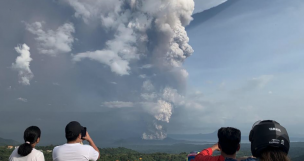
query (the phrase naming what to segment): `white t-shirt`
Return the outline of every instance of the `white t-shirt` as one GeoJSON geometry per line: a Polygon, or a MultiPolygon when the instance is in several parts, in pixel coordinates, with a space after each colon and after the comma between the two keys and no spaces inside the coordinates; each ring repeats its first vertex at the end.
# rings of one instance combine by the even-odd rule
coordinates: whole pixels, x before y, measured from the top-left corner
{"type": "Polygon", "coordinates": [[[42,152],[37,150],[34,147],[31,152],[31,153],[26,156],[20,156],[18,153],[18,148],[16,148],[12,153],[10,156],[9,161],[45,161],[45,160],[44,156],[42,152]]]}
{"type": "Polygon", "coordinates": [[[73,143],[75,144],[64,144],[60,146],[56,146],[53,150],[52,157],[53,157],[53,161],[86,161],[91,160],[96,161],[98,158],[99,154],[92,146],[88,145],[84,145],[77,143],[73,143]]]}

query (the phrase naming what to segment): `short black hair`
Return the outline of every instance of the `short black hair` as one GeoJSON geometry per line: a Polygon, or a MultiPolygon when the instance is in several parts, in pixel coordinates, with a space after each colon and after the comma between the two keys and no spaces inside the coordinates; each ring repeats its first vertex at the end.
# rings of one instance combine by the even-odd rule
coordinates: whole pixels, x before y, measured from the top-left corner
{"type": "Polygon", "coordinates": [[[228,155],[232,155],[235,154],[238,149],[240,143],[241,137],[241,131],[238,129],[231,127],[223,127],[218,130],[218,136],[219,142],[218,142],[220,146],[222,151],[226,154],[228,155]]]}
{"type": "Polygon", "coordinates": [[[66,137],[67,141],[75,141],[78,137],[80,135],[75,135],[71,133],[67,133],[69,134],[66,134],[66,137]]]}
{"type": "Polygon", "coordinates": [[[72,121],[66,125],[65,130],[65,134],[67,141],[75,141],[78,137],[81,132],[81,131],[84,127],[81,126],[79,122],[75,121],[72,121]]]}

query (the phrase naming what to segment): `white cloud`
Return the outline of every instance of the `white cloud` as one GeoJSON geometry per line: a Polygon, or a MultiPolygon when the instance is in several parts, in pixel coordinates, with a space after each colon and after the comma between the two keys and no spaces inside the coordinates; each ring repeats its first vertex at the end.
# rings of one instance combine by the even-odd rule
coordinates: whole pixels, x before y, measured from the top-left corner
{"type": "Polygon", "coordinates": [[[131,102],[114,101],[112,102],[105,102],[101,105],[108,108],[125,108],[134,107],[134,104],[131,102]]]}
{"type": "Polygon", "coordinates": [[[153,92],[154,93],[142,93],[141,96],[144,100],[148,101],[152,101],[156,99],[158,96],[157,94],[153,92]]]}
{"type": "Polygon", "coordinates": [[[111,50],[96,50],[98,51],[80,53],[74,56],[73,59],[76,62],[80,61],[83,59],[88,58],[92,60],[95,60],[101,63],[108,65],[111,69],[111,71],[117,74],[122,75],[129,75],[129,69],[130,71],[129,62],[126,60],[124,60],[114,52],[111,50]]]}
{"type": "Polygon", "coordinates": [[[98,19],[101,20],[102,18],[100,15],[110,12],[116,13],[120,11],[120,7],[123,3],[123,1],[119,0],[103,0],[85,1],[86,2],[79,0],[66,0],[66,2],[74,8],[75,12],[74,16],[78,18],[82,18],[82,19],[85,23],[89,24],[98,19]]]}
{"type": "MultiPolygon", "coordinates": [[[[182,67],[185,60],[194,52],[192,48],[189,44],[189,39],[185,28],[191,21],[194,8],[194,0],[128,0],[124,1],[118,0],[100,0],[90,1],[69,0],[65,1],[75,10],[75,17],[80,18],[88,25],[99,21],[101,29],[110,32],[113,38],[107,41],[104,47],[98,50],[84,52],[73,55],[73,61],[78,62],[87,59],[96,61],[109,67],[112,72],[121,76],[130,74],[135,66],[136,74],[138,69],[149,70],[151,75],[146,74],[139,77],[144,78],[149,78],[153,75],[158,77],[143,82],[141,98],[144,105],[151,108],[145,108],[147,113],[151,114],[158,121],[168,123],[172,114],[173,104],[172,100],[167,100],[163,96],[163,87],[171,87],[171,82],[163,83],[162,85],[154,86],[152,81],[161,81],[167,77],[174,79],[182,86],[184,86],[189,73],[182,67]]],[[[165,136],[159,134],[166,131],[159,130],[159,128],[154,128],[156,137],[165,136]]],[[[166,96],[170,99],[174,97],[166,96]]],[[[155,134],[146,134],[150,136],[155,134]]]]}
{"type": "Polygon", "coordinates": [[[15,47],[16,52],[20,54],[21,55],[17,57],[16,62],[12,64],[12,68],[18,71],[19,73],[19,83],[23,84],[24,85],[30,85],[30,81],[34,76],[30,68],[30,63],[32,60],[30,53],[30,48],[25,44],[21,45],[23,46],[19,46],[15,47]]]}
{"type": "Polygon", "coordinates": [[[162,121],[169,123],[173,110],[172,104],[169,103],[165,101],[159,100],[156,107],[155,105],[152,111],[156,113],[154,115],[157,120],[162,121]]]}
{"type": "Polygon", "coordinates": [[[24,98],[21,98],[21,97],[16,100],[23,102],[28,102],[28,100],[24,98]]]}
{"type": "Polygon", "coordinates": [[[111,71],[117,74],[122,75],[129,75],[130,73],[129,61],[139,59],[139,55],[137,54],[137,50],[138,49],[133,46],[136,42],[136,37],[131,29],[124,26],[125,25],[121,25],[118,28],[117,32],[114,39],[107,42],[106,45],[106,49],[102,50],[96,50],[98,51],[80,53],[74,56],[74,61],[80,61],[83,59],[87,58],[100,62],[100,63],[108,65],[111,69],[111,71]]]}
{"type": "Polygon", "coordinates": [[[145,82],[144,80],[142,87],[144,91],[153,91],[155,88],[151,82],[150,80],[146,80],[145,82]]]}
{"type": "MultiPolygon", "coordinates": [[[[192,54],[193,50],[188,43],[189,39],[185,30],[185,26],[189,24],[193,17],[191,17],[194,7],[194,2],[191,0],[169,0],[169,2],[157,0],[149,0],[144,3],[140,1],[127,1],[127,3],[123,3],[123,1],[113,0],[99,0],[88,2],[73,0],[69,0],[68,2],[75,10],[75,16],[82,19],[88,24],[94,21],[101,21],[101,26],[106,30],[110,30],[115,32],[114,38],[106,42],[106,47],[102,50],[86,52],[75,55],[75,60],[79,61],[83,59],[88,58],[110,66],[112,71],[120,75],[128,75],[131,69],[129,65],[131,61],[139,60],[141,56],[145,57],[151,53],[156,56],[157,64],[159,63],[170,68],[181,67],[184,60],[192,54]],[[108,53],[111,51],[110,55],[116,59],[111,59],[111,64],[107,58],[104,62],[102,53],[108,53]],[[148,42],[155,41],[155,49],[147,50],[148,42]],[[156,37],[152,38],[148,36],[150,30],[154,30],[156,37]],[[119,70],[113,69],[113,64],[119,67],[119,70]],[[154,40],[157,36],[160,40],[154,40]],[[125,6],[130,5],[131,9],[125,6]]],[[[183,76],[187,76],[187,72],[185,70],[182,72],[183,76]]],[[[142,67],[144,68],[151,68],[152,64],[142,67]]]]}
{"type": "Polygon", "coordinates": [[[255,78],[254,77],[251,81],[254,85],[255,83],[257,87],[260,88],[260,89],[265,87],[274,77],[273,75],[262,75],[262,76],[255,78]]]}
{"type": "Polygon", "coordinates": [[[115,82],[111,82],[111,84],[117,85],[117,83],[115,82]]]}
{"type": "Polygon", "coordinates": [[[156,120],[165,122],[169,123],[173,110],[173,108],[172,104],[162,100],[158,100],[157,103],[151,102],[142,102],[140,103],[141,105],[146,111],[154,116],[156,120]]]}
{"type": "Polygon", "coordinates": [[[176,89],[173,89],[168,87],[164,89],[163,92],[162,97],[163,99],[176,105],[179,105],[184,104],[185,98],[184,96],[180,95],[176,89]]]}
{"type": "Polygon", "coordinates": [[[240,90],[243,91],[248,91],[256,89],[262,89],[272,80],[274,76],[272,75],[264,75],[254,78],[251,79],[247,81],[247,82],[243,87],[242,86],[240,90]]]}
{"type": "Polygon", "coordinates": [[[148,69],[153,67],[153,65],[149,64],[145,64],[147,65],[143,65],[143,66],[139,68],[144,69],[148,69]]]}
{"type": "Polygon", "coordinates": [[[142,138],[146,140],[154,140],[156,139],[161,140],[166,138],[167,136],[167,134],[165,130],[164,132],[163,126],[158,124],[155,122],[154,121],[153,129],[157,130],[156,131],[156,134],[155,132],[149,133],[151,134],[147,133],[143,133],[142,138]]]}
{"type": "Polygon", "coordinates": [[[51,83],[55,86],[60,86],[60,84],[56,82],[51,83]]]}
{"type": "Polygon", "coordinates": [[[139,78],[145,79],[147,76],[145,74],[141,74],[140,76],[139,74],[139,78]]]}
{"type": "Polygon", "coordinates": [[[43,29],[43,22],[36,22],[32,24],[26,24],[26,27],[28,31],[37,36],[36,39],[39,45],[38,49],[40,53],[49,55],[54,56],[61,54],[70,52],[74,41],[74,36],[71,34],[75,32],[74,25],[71,23],[66,23],[61,26],[56,30],[55,31],[51,30],[45,31],[43,29]]]}

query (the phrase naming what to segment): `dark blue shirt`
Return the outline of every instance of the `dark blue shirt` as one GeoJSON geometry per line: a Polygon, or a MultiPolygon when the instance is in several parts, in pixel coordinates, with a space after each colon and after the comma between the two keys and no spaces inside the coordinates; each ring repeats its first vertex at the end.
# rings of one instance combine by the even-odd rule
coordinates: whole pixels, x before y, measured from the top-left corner
{"type": "MultiPolygon", "coordinates": [[[[258,159],[254,158],[250,158],[252,157],[248,158],[240,161],[258,161],[258,159]]],[[[236,159],[230,158],[225,158],[225,161],[238,161],[236,159]]]]}
{"type": "Polygon", "coordinates": [[[250,158],[252,157],[246,159],[244,160],[240,160],[243,161],[260,161],[258,159],[254,158],[250,158]]]}
{"type": "Polygon", "coordinates": [[[230,158],[225,158],[225,161],[238,161],[236,159],[230,158]]]}

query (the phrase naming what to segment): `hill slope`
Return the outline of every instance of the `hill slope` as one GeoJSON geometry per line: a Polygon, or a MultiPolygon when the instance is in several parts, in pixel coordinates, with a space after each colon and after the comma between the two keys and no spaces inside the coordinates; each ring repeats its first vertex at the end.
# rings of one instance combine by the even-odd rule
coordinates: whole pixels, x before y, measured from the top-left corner
{"type": "Polygon", "coordinates": [[[8,139],[0,138],[0,146],[13,145],[19,145],[20,143],[14,140],[8,139]]]}
{"type": "Polygon", "coordinates": [[[193,19],[194,19],[189,26],[186,27],[187,31],[188,30],[197,26],[200,24],[205,22],[212,18],[223,11],[227,9],[234,4],[240,1],[238,0],[228,0],[228,1],[219,5],[215,7],[193,15],[193,19]]]}

